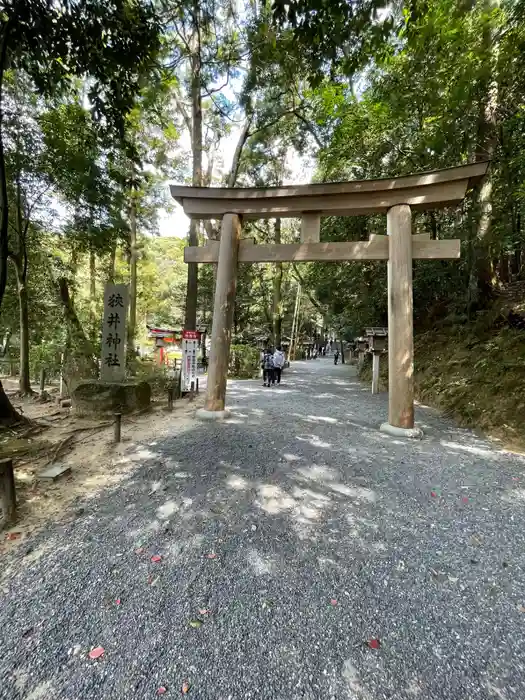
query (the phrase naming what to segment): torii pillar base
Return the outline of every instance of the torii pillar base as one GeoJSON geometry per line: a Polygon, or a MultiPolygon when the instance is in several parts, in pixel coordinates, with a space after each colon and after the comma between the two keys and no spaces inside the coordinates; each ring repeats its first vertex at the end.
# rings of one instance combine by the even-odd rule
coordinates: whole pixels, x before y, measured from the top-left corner
{"type": "Polygon", "coordinates": [[[229,417],[230,413],[228,410],[209,410],[202,408],[197,410],[195,414],[196,418],[203,420],[210,421],[218,421],[223,420],[229,417]]]}
{"type": "Polygon", "coordinates": [[[209,363],[208,368],[207,391],[204,409],[199,410],[196,415],[200,418],[220,420],[226,417],[225,404],[227,379],[234,305],[236,292],[238,252],[241,227],[239,215],[227,213],[222,219],[216,282],[209,363]]]}
{"type": "Polygon", "coordinates": [[[423,431],[417,427],[409,428],[401,428],[394,426],[389,423],[383,423],[380,427],[380,431],[386,434],[390,435],[394,437],[398,437],[416,439],[423,439],[423,431]]]}

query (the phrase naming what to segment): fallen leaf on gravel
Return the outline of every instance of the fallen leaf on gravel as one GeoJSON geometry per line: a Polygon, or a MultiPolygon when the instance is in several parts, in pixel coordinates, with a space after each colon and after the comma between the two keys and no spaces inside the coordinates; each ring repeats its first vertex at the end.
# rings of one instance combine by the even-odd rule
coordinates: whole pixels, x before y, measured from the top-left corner
{"type": "Polygon", "coordinates": [[[157,583],[158,579],[158,577],[154,577],[150,575],[149,577],[148,575],[148,584],[153,586],[157,583]]]}
{"type": "Polygon", "coordinates": [[[201,627],[203,623],[201,620],[195,619],[194,620],[190,620],[189,624],[192,628],[196,628],[197,629],[201,627]]]}
{"type": "Polygon", "coordinates": [[[121,603],[121,599],[119,598],[118,597],[115,601],[116,606],[117,605],[120,605],[121,603]]]}
{"type": "Polygon", "coordinates": [[[217,554],[213,552],[209,553],[205,556],[209,559],[213,559],[217,558],[217,554]]]}
{"type": "Polygon", "coordinates": [[[11,541],[16,540],[20,538],[22,534],[21,532],[8,532],[10,533],[6,533],[5,538],[6,540],[11,541]]]}
{"type": "Polygon", "coordinates": [[[162,686],[158,688],[157,693],[158,695],[162,695],[162,694],[166,693],[167,689],[163,686],[162,686]]]}
{"type": "Polygon", "coordinates": [[[439,494],[439,492],[433,491],[431,491],[431,496],[433,497],[437,497],[439,494]]]}
{"type": "Polygon", "coordinates": [[[332,606],[336,606],[338,603],[339,602],[335,599],[331,599],[330,602],[330,603],[332,606]]]}
{"type": "Polygon", "coordinates": [[[462,500],[463,503],[469,503],[469,501],[468,497],[463,497],[462,500]]]}
{"type": "Polygon", "coordinates": [[[95,648],[89,652],[89,658],[92,659],[97,659],[101,657],[104,653],[104,649],[100,646],[95,648]]]}
{"type": "Polygon", "coordinates": [[[191,687],[189,682],[188,681],[184,681],[182,684],[181,690],[182,694],[188,694],[191,687]]]}
{"type": "Polygon", "coordinates": [[[368,646],[373,649],[379,649],[380,647],[380,640],[376,638],[371,638],[367,643],[368,646]]]}
{"type": "Polygon", "coordinates": [[[156,563],[160,562],[162,559],[163,558],[159,555],[153,555],[151,558],[151,562],[156,563]]]}
{"type": "Polygon", "coordinates": [[[521,605],[518,605],[517,608],[519,612],[524,613],[525,613],[525,606],[521,605]]]}
{"type": "Polygon", "coordinates": [[[135,552],[138,555],[142,554],[144,552],[144,548],[140,547],[136,549],[135,552]]]}
{"type": "Polygon", "coordinates": [[[211,611],[207,609],[199,609],[198,612],[202,615],[206,615],[210,614],[211,611]]]}

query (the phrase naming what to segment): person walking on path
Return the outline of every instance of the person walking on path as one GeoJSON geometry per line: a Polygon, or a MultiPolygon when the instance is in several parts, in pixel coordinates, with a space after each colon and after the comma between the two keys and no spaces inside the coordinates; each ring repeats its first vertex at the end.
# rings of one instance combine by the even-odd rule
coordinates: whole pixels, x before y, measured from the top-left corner
{"type": "Polygon", "coordinates": [[[273,353],[271,348],[267,348],[264,353],[262,361],[263,377],[263,385],[268,387],[275,384],[274,363],[274,358],[273,353]]]}
{"type": "Polygon", "coordinates": [[[285,356],[280,345],[275,351],[273,356],[274,366],[274,378],[279,386],[281,382],[281,375],[285,362],[285,356]]]}

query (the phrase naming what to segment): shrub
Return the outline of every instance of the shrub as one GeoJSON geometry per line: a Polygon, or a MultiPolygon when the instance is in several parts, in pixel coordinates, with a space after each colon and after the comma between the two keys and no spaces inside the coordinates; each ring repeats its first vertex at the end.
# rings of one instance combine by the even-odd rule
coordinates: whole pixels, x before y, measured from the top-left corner
{"type": "Polygon", "coordinates": [[[258,377],[260,366],[260,351],[256,348],[250,345],[235,344],[230,347],[230,359],[228,373],[230,377],[242,379],[249,379],[258,377]]]}

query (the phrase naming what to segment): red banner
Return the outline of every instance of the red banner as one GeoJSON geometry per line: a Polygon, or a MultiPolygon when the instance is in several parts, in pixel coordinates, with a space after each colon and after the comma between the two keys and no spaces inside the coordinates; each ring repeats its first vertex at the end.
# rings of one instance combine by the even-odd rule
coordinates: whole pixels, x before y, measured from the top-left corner
{"type": "Polygon", "coordinates": [[[197,331],[185,330],[182,333],[182,337],[183,339],[194,340],[198,340],[201,334],[197,331]]]}

